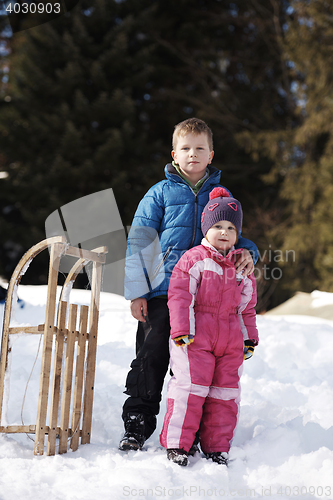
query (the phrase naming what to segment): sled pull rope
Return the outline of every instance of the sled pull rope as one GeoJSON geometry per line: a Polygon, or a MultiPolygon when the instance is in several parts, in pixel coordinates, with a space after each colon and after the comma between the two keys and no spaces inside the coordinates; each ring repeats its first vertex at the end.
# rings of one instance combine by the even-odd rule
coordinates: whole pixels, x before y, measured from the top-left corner
{"type": "MultiPolygon", "coordinates": [[[[39,343],[37,349],[37,351],[33,365],[26,384],[25,391],[23,397],[21,409],[21,420],[22,426],[25,426],[23,418],[23,414],[26,397],[27,392],[30,381],[39,355],[41,344],[42,338],[42,334],[41,334],[39,339],[39,343]]],[[[35,441],[30,436],[28,432],[25,432],[26,436],[32,441],[35,441]]]]}

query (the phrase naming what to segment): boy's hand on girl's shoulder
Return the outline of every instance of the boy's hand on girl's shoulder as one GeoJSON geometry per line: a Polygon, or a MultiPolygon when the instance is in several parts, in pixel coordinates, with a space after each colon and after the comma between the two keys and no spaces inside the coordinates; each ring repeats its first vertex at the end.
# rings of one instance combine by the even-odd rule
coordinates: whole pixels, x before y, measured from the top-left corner
{"type": "Polygon", "coordinates": [[[254,265],[253,260],[250,253],[248,249],[243,249],[241,254],[240,252],[240,254],[236,256],[235,266],[236,270],[238,273],[242,271],[244,276],[251,275],[254,271],[254,265]]]}
{"type": "Polygon", "coordinates": [[[130,308],[132,316],[139,321],[144,322],[146,322],[147,312],[147,300],[144,298],[139,298],[131,300],[130,308]]]}

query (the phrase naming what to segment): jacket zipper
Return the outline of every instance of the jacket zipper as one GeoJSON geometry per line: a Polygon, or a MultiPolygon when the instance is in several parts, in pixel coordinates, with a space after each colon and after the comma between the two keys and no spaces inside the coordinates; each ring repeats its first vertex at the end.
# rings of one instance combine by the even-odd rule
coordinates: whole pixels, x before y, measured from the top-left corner
{"type": "MultiPolygon", "coordinates": [[[[196,232],[197,215],[198,207],[198,201],[197,197],[198,193],[197,194],[193,193],[195,194],[195,207],[194,220],[194,224],[192,240],[189,248],[192,248],[193,245],[195,240],[196,232]]],[[[195,192],[193,190],[191,191],[195,192]]]]}
{"type": "Polygon", "coordinates": [[[171,246],[169,246],[166,251],[161,261],[155,269],[152,275],[151,280],[152,281],[154,280],[161,268],[164,263],[168,257],[173,247],[171,246]]]}
{"type": "Polygon", "coordinates": [[[205,180],[197,193],[196,194],[190,186],[190,188],[192,191],[195,197],[195,206],[194,223],[193,234],[191,243],[189,248],[192,248],[193,245],[195,240],[196,232],[197,217],[198,207],[198,195],[201,190],[205,184],[210,178],[210,176],[208,176],[206,180],[205,180]]]}

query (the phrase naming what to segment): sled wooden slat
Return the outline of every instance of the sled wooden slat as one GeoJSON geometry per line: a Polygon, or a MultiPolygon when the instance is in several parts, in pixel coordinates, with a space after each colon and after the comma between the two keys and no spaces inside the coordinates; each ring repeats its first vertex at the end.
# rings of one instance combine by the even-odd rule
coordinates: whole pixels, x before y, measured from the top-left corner
{"type": "Polygon", "coordinates": [[[66,255],[71,256],[85,260],[102,264],[104,264],[106,259],[105,255],[106,249],[106,247],[101,247],[95,251],[90,251],[75,247],[69,247],[66,251],[66,255]],[[100,250],[100,252],[97,251],[100,250]]]}
{"type": "MultiPolygon", "coordinates": [[[[35,434],[36,429],[36,425],[12,425],[8,426],[0,426],[0,432],[2,433],[9,434],[24,433],[31,434],[35,434]]],[[[74,435],[74,431],[80,438],[81,432],[82,431],[76,432],[71,429],[68,429],[68,434],[70,439],[74,435]]],[[[45,428],[46,434],[48,434],[50,430],[48,425],[45,428]]],[[[60,431],[60,427],[56,427],[56,434],[59,435],[60,431]]]]}
{"type": "Polygon", "coordinates": [[[44,453],[45,430],[47,414],[47,408],[49,389],[49,385],[51,364],[53,337],[53,329],[55,316],[57,284],[60,259],[60,254],[63,247],[58,244],[51,246],[48,284],[46,313],[45,320],[43,349],[42,360],[39,395],[37,415],[36,430],[34,453],[37,455],[44,453]]]}
{"type": "Polygon", "coordinates": [[[34,454],[40,455],[44,454],[45,435],[48,435],[47,455],[54,455],[59,447],[59,453],[66,453],[68,440],[73,451],[77,450],[81,437],[81,444],[90,442],[92,418],[97,342],[101,280],[101,273],[108,247],[101,247],[89,251],[67,245],[65,238],[60,236],[47,239],[34,246],[21,259],[14,272],[8,287],[5,311],[1,351],[0,382],[0,433],[28,433],[35,434],[34,454]],[[36,425],[1,425],[1,417],[3,406],[5,381],[10,378],[8,356],[11,350],[9,341],[10,335],[16,335],[21,333],[43,335],[39,392],[37,399],[36,425]],[[14,292],[31,260],[43,250],[48,248],[50,253],[46,307],[44,324],[35,326],[10,327],[14,292]],[[79,327],[77,327],[78,306],[69,302],[70,291],[76,278],[83,267],[92,261],[91,290],[90,305],[80,307],[79,327]],[[63,285],[57,307],[57,291],[60,259],[64,254],[77,258],[63,285]],[[50,425],[45,425],[48,417],[50,425]],[[82,419],[82,428],[79,427],[82,419]]]}
{"type": "Polygon", "coordinates": [[[80,313],[79,333],[77,346],[76,369],[74,388],[72,423],[73,437],[72,437],[70,446],[73,451],[77,450],[79,445],[79,439],[80,433],[78,432],[80,423],[82,403],[83,385],[84,372],[85,354],[87,334],[88,311],[89,311],[88,306],[81,306],[80,313]]]}
{"type": "Polygon", "coordinates": [[[59,445],[59,453],[66,453],[67,451],[68,432],[70,412],[70,408],[72,389],[73,367],[74,354],[77,313],[77,304],[71,304],[69,310],[68,333],[67,339],[66,354],[65,368],[63,388],[63,393],[61,417],[59,445]]]}
{"type": "Polygon", "coordinates": [[[29,334],[40,334],[44,331],[45,325],[43,324],[44,325],[32,326],[15,327],[11,327],[7,330],[9,334],[22,334],[20,333],[29,334]]]}
{"type": "Polygon", "coordinates": [[[3,433],[11,434],[18,433],[35,433],[36,427],[35,425],[11,425],[9,426],[0,426],[0,432],[3,433]]]}
{"type": "Polygon", "coordinates": [[[99,305],[101,281],[101,276],[102,268],[101,264],[94,262],[93,267],[91,290],[90,316],[89,321],[89,335],[86,373],[84,399],[84,408],[82,424],[82,434],[81,443],[84,444],[90,443],[92,418],[94,387],[96,358],[98,321],[99,311],[99,305]]]}
{"type": "Polygon", "coordinates": [[[55,342],[53,374],[53,380],[51,392],[51,398],[50,421],[48,437],[47,452],[48,455],[54,455],[56,448],[56,440],[57,432],[56,432],[59,407],[60,393],[61,377],[63,357],[65,328],[66,324],[67,303],[63,301],[59,305],[59,310],[57,330],[55,342]]]}

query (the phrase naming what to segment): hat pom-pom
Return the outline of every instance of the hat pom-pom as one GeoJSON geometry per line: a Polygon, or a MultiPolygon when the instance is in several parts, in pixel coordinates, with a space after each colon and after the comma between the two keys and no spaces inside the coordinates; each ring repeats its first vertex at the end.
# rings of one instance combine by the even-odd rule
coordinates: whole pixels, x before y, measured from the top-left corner
{"type": "Polygon", "coordinates": [[[226,189],[221,187],[217,187],[212,190],[209,195],[209,200],[211,200],[218,197],[230,197],[230,195],[226,189]]]}

